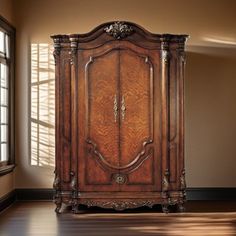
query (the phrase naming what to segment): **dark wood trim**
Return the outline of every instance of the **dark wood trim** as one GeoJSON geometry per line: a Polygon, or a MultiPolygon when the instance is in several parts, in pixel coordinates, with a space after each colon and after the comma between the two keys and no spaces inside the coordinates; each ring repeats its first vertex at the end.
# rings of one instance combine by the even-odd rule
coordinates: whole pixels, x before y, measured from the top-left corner
{"type": "MultiPolygon", "coordinates": [[[[236,200],[236,188],[188,188],[187,191],[187,199],[190,200],[236,200]]],[[[53,189],[16,189],[17,196],[17,200],[52,200],[54,191],[53,189]]]]}
{"type": "Polygon", "coordinates": [[[230,187],[213,188],[207,187],[209,188],[188,188],[187,191],[187,199],[190,200],[231,200],[236,200],[236,188],[230,187]]]}
{"type": "Polygon", "coordinates": [[[0,176],[2,176],[7,174],[13,171],[15,167],[15,165],[13,164],[11,165],[5,165],[0,167],[0,176]]]}
{"type": "Polygon", "coordinates": [[[19,201],[31,201],[44,200],[48,201],[53,200],[53,196],[54,190],[52,189],[16,189],[17,199],[19,201]]]}
{"type": "Polygon", "coordinates": [[[6,19],[2,16],[0,15],[1,26],[6,30],[9,31],[15,31],[15,27],[6,19]]]}
{"type": "Polygon", "coordinates": [[[14,190],[1,197],[0,200],[0,212],[2,211],[8,207],[16,201],[16,191],[14,190]]]}
{"type": "MultiPolygon", "coordinates": [[[[53,200],[53,196],[54,190],[52,189],[16,189],[5,195],[1,198],[0,199],[0,212],[8,207],[12,204],[17,200],[18,201],[51,201],[53,200]]],[[[220,201],[231,200],[236,200],[236,188],[188,188],[187,191],[187,199],[191,201],[200,200],[204,201],[208,200],[212,201],[216,200],[220,201]]]]}

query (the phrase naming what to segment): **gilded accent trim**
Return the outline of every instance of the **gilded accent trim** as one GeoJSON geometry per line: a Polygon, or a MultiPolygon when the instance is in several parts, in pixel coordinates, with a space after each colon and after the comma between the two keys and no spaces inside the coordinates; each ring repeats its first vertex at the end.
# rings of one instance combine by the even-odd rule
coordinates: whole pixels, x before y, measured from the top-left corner
{"type": "Polygon", "coordinates": [[[108,34],[112,36],[116,39],[122,39],[132,34],[134,31],[133,27],[128,25],[123,22],[118,22],[120,21],[116,22],[115,22],[109,26],[104,28],[104,31],[108,34]]]}

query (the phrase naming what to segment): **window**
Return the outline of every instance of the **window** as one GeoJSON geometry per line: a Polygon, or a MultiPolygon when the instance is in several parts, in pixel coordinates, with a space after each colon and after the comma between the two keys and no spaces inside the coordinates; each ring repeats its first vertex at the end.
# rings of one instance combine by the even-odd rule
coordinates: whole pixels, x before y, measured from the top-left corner
{"type": "Polygon", "coordinates": [[[5,174],[13,170],[14,166],[14,50],[15,30],[4,18],[0,17],[0,175],[5,174]]]}
{"type": "Polygon", "coordinates": [[[41,44],[31,44],[31,80],[30,85],[31,93],[31,102],[30,106],[31,110],[30,120],[31,128],[30,135],[31,133],[31,141],[30,154],[31,152],[30,164],[36,166],[54,166],[55,158],[55,90],[55,76],[54,69],[55,65],[53,57],[53,47],[47,44],[39,43],[41,44]]]}

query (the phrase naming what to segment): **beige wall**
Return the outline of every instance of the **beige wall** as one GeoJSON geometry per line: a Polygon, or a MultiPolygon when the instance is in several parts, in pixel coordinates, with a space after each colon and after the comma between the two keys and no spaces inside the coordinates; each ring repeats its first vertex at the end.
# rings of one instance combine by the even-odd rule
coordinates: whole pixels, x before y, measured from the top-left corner
{"type": "Polygon", "coordinates": [[[0,15],[6,19],[8,19],[6,20],[12,24],[14,23],[13,7],[12,0],[0,0],[0,15]]]}
{"type": "Polygon", "coordinates": [[[16,80],[17,114],[16,120],[17,134],[17,145],[16,150],[18,167],[16,173],[16,188],[26,188],[51,187],[53,179],[53,170],[49,168],[33,167],[29,165],[28,140],[28,85],[30,77],[29,56],[30,43],[51,43],[49,36],[53,34],[64,33],[79,33],[88,32],[100,23],[113,20],[126,20],[134,22],[153,32],[166,33],[189,33],[191,37],[188,43],[186,82],[186,156],[187,181],[189,187],[236,187],[236,172],[234,168],[236,164],[236,146],[234,142],[236,138],[236,48],[236,1],[232,0],[123,0],[116,1],[108,0],[22,0],[14,0],[15,7],[17,34],[17,76],[16,80]]]}
{"type": "MultiPolygon", "coordinates": [[[[0,198],[6,194],[14,189],[14,182],[13,173],[11,173],[0,177],[0,198]]],[[[6,19],[6,20],[12,24],[14,23],[13,18],[12,5],[12,1],[10,0],[0,0],[0,15],[6,19]]]]}
{"type": "Polygon", "coordinates": [[[2,197],[13,190],[14,190],[14,174],[12,171],[11,173],[0,177],[0,198],[2,197]]]}

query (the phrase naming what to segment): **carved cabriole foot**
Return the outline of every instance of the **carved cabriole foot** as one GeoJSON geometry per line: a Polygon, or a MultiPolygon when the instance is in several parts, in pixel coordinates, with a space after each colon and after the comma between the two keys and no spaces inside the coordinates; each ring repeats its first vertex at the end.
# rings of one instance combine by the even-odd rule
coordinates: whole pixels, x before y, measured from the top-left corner
{"type": "Polygon", "coordinates": [[[56,205],[55,212],[58,214],[62,213],[61,212],[62,203],[61,199],[55,199],[54,201],[56,205]]]}
{"type": "Polygon", "coordinates": [[[163,213],[167,213],[165,214],[169,213],[169,205],[167,204],[162,204],[162,209],[163,213]]]}
{"type": "Polygon", "coordinates": [[[72,204],[72,213],[77,214],[79,213],[79,205],[77,203],[73,203],[75,204],[72,204]]]}
{"type": "Polygon", "coordinates": [[[182,213],[185,212],[186,209],[185,208],[183,203],[179,203],[178,202],[177,207],[178,212],[182,213]]]}

